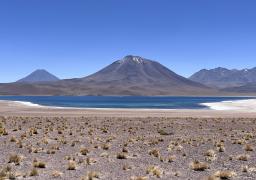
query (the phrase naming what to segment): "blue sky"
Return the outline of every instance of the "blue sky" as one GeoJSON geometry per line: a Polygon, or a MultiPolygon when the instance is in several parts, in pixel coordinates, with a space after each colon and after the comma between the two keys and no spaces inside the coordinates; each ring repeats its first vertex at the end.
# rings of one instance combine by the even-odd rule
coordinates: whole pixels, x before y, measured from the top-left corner
{"type": "Polygon", "coordinates": [[[202,68],[212,68],[220,66],[230,68],[250,68],[256,66],[256,0],[251,0],[1,0],[0,5],[0,82],[7,82],[14,81],[28,74],[36,69],[46,69],[61,78],[82,77],[88,75],[117,60],[128,54],[138,55],[158,61],[177,73],[187,77],[202,68]]]}

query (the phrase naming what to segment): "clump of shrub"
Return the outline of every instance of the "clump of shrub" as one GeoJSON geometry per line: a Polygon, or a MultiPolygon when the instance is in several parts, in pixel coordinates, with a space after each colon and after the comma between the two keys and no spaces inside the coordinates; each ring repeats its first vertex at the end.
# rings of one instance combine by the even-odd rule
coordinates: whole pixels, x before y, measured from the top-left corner
{"type": "Polygon", "coordinates": [[[30,173],[29,175],[32,176],[38,176],[39,174],[38,170],[35,168],[33,168],[30,173]]]}
{"type": "Polygon", "coordinates": [[[21,161],[22,161],[22,157],[20,155],[16,154],[11,154],[9,158],[8,164],[9,163],[14,163],[16,165],[20,165],[21,161]]]}
{"type": "Polygon", "coordinates": [[[197,161],[193,161],[190,165],[191,169],[195,171],[203,171],[207,169],[209,169],[209,167],[207,163],[197,161]]]}
{"type": "Polygon", "coordinates": [[[118,158],[116,159],[127,159],[128,158],[127,153],[121,152],[122,153],[118,153],[116,157],[118,158]]]}
{"type": "Polygon", "coordinates": [[[80,151],[81,154],[85,156],[89,153],[89,150],[86,148],[81,148],[80,151]]]}
{"type": "Polygon", "coordinates": [[[76,162],[72,160],[71,159],[68,163],[68,168],[66,169],[71,170],[76,170],[77,166],[76,162]]]}
{"type": "Polygon", "coordinates": [[[149,168],[148,166],[146,173],[149,174],[150,174],[159,178],[161,178],[161,177],[163,173],[163,171],[159,168],[155,166],[150,166],[149,168]]]}

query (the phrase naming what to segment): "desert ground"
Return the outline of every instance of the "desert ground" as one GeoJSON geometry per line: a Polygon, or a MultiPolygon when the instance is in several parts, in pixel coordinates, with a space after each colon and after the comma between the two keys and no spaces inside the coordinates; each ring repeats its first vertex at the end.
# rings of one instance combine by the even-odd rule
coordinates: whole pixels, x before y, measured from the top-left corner
{"type": "Polygon", "coordinates": [[[102,109],[68,109],[62,108],[28,107],[15,103],[0,101],[0,179],[37,179],[41,180],[50,179],[76,179],[80,180],[87,179],[125,180],[178,179],[204,180],[231,179],[256,179],[256,143],[255,139],[256,131],[256,112],[234,111],[196,110],[144,110],[102,109]]]}

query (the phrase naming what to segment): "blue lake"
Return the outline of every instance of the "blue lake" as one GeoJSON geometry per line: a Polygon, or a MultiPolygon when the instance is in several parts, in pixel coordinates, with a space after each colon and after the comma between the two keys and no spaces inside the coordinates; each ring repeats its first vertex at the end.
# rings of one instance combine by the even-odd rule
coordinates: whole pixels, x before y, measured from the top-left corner
{"type": "Polygon", "coordinates": [[[213,102],[230,101],[237,100],[250,99],[254,99],[251,97],[173,97],[175,96],[169,97],[156,97],[126,96],[122,97],[112,96],[0,96],[0,100],[22,101],[40,105],[49,106],[67,107],[88,108],[131,108],[164,109],[203,109],[208,108],[199,103],[213,102]]]}

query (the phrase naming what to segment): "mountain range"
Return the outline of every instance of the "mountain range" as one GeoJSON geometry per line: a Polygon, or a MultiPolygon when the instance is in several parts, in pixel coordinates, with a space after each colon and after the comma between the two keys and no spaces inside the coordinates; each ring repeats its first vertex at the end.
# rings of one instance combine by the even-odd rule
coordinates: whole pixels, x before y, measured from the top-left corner
{"type": "MultiPolygon", "coordinates": [[[[206,86],[178,75],[164,66],[157,62],[137,56],[132,56],[130,55],[114,62],[96,73],[86,77],[73,79],[69,79],[54,81],[49,81],[49,76],[45,79],[37,76],[41,74],[37,71],[31,75],[29,79],[33,79],[34,82],[23,82],[19,81],[14,83],[0,84],[0,94],[5,95],[144,95],[148,96],[157,95],[199,95],[202,93],[213,94],[215,91],[206,86]],[[35,83],[37,78],[39,81],[35,83]]],[[[43,73],[45,75],[49,73],[43,73]]]]}
{"type": "MultiPolygon", "coordinates": [[[[235,91],[241,89],[240,87],[253,86],[251,85],[256,84],[256,67],[251,69],[244,69],[240,70],[234,69],[230,70],[225,68],[218,67],[220,68],[210,69],[211,70],[204,69],[194,74],[190,77],[190,80],[204,84],[210,87],[228,90],[228,91],[232,89],[233,87],[232,91],[235,91]]],[[[256,89],[255,89],[251,87],[250,90],[251,92],[253,89],[254,93],[256,89]]]]}
{"type": "Polygon", "coordinates": [[[101,95],[99,96],[108,95],[116,95],[120,96],[125,95],[152,96],[197,96],[236,95],[243,95],[254,94],[256,91],[256,68],[240,70],[230,70],[223,68],[218,68],[209,70],[203,69],[193,75],[189,78],[182,77],[161,64],[157,62],[138,56],[130,55],[114,62],[108,66],[93,74],[82,78],[68,79],[61,80],[45,70],[37,70],[26,77],[13,83],[0,84],[0,94],[3,95],[101,95]]]}

